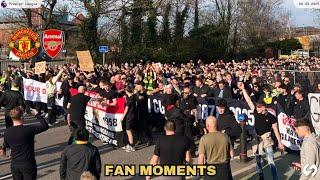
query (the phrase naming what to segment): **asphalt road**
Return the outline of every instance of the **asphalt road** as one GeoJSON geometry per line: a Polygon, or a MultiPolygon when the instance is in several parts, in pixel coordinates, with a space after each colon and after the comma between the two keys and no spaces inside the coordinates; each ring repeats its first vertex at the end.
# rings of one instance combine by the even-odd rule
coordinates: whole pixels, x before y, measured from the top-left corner
{"type": "MultiPolygon", "coordinates": [[[[61,123],[56,126],[51,128],[43,133],[37,135],[35,139],[35,152],[38,169],[38,179],[49,180],[54,180],[59,179],[59,171],[60,157],[63,150],[67,145],[67,141],[69,137],[69,130],[65,123],[61,123]]],[[[127,153],[121,149],[115,149],[109,145],[104,145],[98,140],[92,137],[90,140],[94,145],[98,147],[100,152],[102,163],[115,164],[144,164],[148,163],[152,155],[153,150],[154,146],[147,147],[143,145],[137,148],[137,151],[132,153],[127,153]]],[[[5,179],[11,179],[10,162],[10,158],[0,157],[0,180],[5,179]]],[[[3,114],[2,112],[0,115],[0,135],[5,131],[5,126],[3,114]]],[[[28,115],[25,118],[26,124],[33,124],[38,123],[36,119],[28,115]]],[[[106,177],[102,179],[119,179],[112,177],[108,178],[106,177]]],[[[3,142],[3,136],[0,139],[1,146],[3,142]]]]}
{"type": "MultiPolygon", "coordinates": [[[[38,179],[49,180],[55,180],[59,179],[59,166],[61,153],[66,146],[69,135],[69,131],[67,127],[64,123],[61,123],[36,136],[35,141],[35,152],[38,170],[38,179]]],[[[137,148],[137,151],[132,153],[127,153],[120,149],[115,149],[109,145],[104,145],[98,140],[91,137],[90,141],[99,148],[100,154],[101,154],[102,164],[148,164],[153,152],[154,146],[147,147],[143,145],[137,148]]],[[[279,169],[280,179],[298,179],[298,173],[294,173],[294,171],[288,167],[288,162],[297,161],[299,157],[296,155],[287,154],[281,157],[278,152],[276,164],[279,169]]],[[[253,172],[255,171],[254,160],[252,160],[245,164],[240,164],[237,158],[232,163],[232,172],[236,180],[237,179],[252,179],[257,179],[257,175],[253,172]]],[[[11,179],[10,166],[10,158],[0,157],[0,180],[7,179],[11,179]]],[[[102,179],[145,179],[142,177],[105,177],[101,175],[102,179]]],[[[0,134],[4,132],[5,129],[3,112],[0,112],[0,134]]],[[[36,119],[28,115],[25,118],[26,124],[31,124],[38,123],[36,119]]],[[[266,174],[266,180],[271,178],[267,165],[264,170],[266,174]]],[[[3,138],[0,136],[0,146],[3,142],[3,138]]],[[[250,150],[248,154],[250,156],[250,150]]]]}

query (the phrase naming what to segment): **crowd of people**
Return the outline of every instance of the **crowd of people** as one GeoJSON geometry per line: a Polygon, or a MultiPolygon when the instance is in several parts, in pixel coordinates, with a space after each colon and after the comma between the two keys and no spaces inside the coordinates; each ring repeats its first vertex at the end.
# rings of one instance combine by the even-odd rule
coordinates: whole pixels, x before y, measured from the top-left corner
{"type": "Polygon", "coordinates": [[[85,110],[90,98],[84,94],[87,90],[99,93],[99,101],[105,106],[116,106],[118,97],[126,97],[124,115],[121,120],[124,132],[122,149],[129,153],[135,151],[135,147],[141,143],[156,144],[154,154],[151,160],[150,164],[182,164],[186,162],[191,163],[193,157],[198,156],[198,164],[216,164],[218,174],[214,177],[205,177],[209,179],[232,179],[230,161],[236,155],[233,149],[236,141],[242,132],[241,128],[230,110],[226,99],[245,100],[254,113],[255,121],[254,128],[258,137],[255,149],[257,168],[260,179],[264,179],[262,169],[263,165],[262,156],[265,152],[274,179],[278,179],[278,173],[273,157],[275,143],[281,151],[286,148],[282,144],[276,117],[266,109],[270,107],[277,107],[288,115],[297,119],[296,127],[298,135],[309,140],[303,142],[301,153],[313,153],[314,157],[301,156],[301,162],[296,162],[291,165],[296,169],[300,169],[309,163],[319,164],[320,149],[309,118],[310,110],[306,95],[311,88],[313,92],[320,92],[320,77],[312,77],[313,82],[308,84],[308,91],[303,84],[294,83],[291,74],[283,70],[315,71],[320,70],[320,60],[316,58],[292,60],[264,59],[260,58],[241,61],[224,62],[223,60],[208,64],[204,63],[200,60],[196,62],[190,61],[183,64],[170,63],[164,64],[151,62],[127,63],[120,64],[96,65],[93,72],[84,72],[75,64],[67,64],[59,66],[47,67],[47,71],[39,75],[34,73],[34,68],[29,64],[25,64],[20,67],[10,67],[2,73],[0,105],[5,108],[5,119],[6,129],[1,154],[6,154],[7,149],[11,149],[11,168],[14,179],[36,179],[37,172],[34,151],[34,136],[59,123],[57,116],[63,116],[71,131],[68,145],[61,155],[60,179],[81,179],[81,172],[85,172],[85,176],[90,174],[99,180],[101,171],[101,162],[98,149],[88,142],[89,133],[86,129],[85,110]],[[148,95],[164,94],[163,102],[166,120],[164,126],[165,135],[157,140],[153,138],[152,125],[152,118],[148,111],[148,95]],[[36,80],[46,84],[47,103],[26,101],[23,96],[23,78],[36,80]],[[220,98],[217,102],[217,114],[204,119],[199,118],[197,110],[198,99],[208,97],[220,98]],[[36,125],[24,125],[23,113],[32,113],[41,123],[36,125]],[[63,107],[55,105],[56,97],[63,98],[63,107]],[[78,89],[78,95],[72,96],[69,89],[78,89]],[[201,138],[198,149],[195,144],[196,136],[201,138]],[[308,148],[305,143],[315,143],[315,148],[308,148]],[[62,82],[61,88],[57,89],[57,82],[62,82]]]}

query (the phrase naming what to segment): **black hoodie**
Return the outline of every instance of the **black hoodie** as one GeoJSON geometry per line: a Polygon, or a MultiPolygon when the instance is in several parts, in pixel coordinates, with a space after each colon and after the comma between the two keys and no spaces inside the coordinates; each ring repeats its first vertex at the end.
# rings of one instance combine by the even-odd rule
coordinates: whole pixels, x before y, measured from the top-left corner
{"type": "Polygon", "coordinates": [[[186,117],[182,110],[175,106],[171,105],[168,105],[166,109],[165,115],[167,119],[173,121],[175,123],[176,127],[176,134],[180,135],[184,135],[184,125],[186,117]]]}
{"type": "Polygon", "coordinates": [[[217,122],[218,130],[221,131],[225,130],[225,133],[230,137],[238,138],[240,135],[242,131],[240,126],[236,120],[233,113],[228,109],[230,108],[226,108],[226,111],[222,114],[219,115],[218,118],[217,122]]]}

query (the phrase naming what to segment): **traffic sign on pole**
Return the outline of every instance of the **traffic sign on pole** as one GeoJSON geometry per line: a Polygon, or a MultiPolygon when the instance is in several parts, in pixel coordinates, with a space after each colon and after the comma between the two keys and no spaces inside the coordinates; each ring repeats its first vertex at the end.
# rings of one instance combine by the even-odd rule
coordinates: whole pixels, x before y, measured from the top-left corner
{"type": "Polygon", "coordinates": [[[105,52],[106,54],[109,50],[109,47],[107,46],[99,46],[99,52],[102,53],[103,53],[103,66],[105,63],[105,52]]]}
{"type": "Polygon", "coordinates": [[[107,53],[109,50],[108,46],[99,46],[99,52],[102,53],[107,53]]]}

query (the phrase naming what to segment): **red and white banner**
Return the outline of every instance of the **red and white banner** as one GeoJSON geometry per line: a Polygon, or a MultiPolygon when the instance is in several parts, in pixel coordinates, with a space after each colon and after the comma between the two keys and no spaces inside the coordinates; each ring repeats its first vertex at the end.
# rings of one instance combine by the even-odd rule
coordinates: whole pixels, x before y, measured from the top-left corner
{"type": "MultiPolygon", "coordinates": [[[[122,124],[121,120],[124,116],[125,102],[125,98],[116,98],[117,104],[115,107],[110,106],[106,106],[100,101],[97,99],[101,99],[98,93],[88,91],[84,94],[93,98],[88,102],[85,115],[86,123],[86,129],[91,133],[101,140],[108,143],[108,144],[112,144],[118,146],[119,144],[119,140],[122,136],[122,124]]],[[[73,96],[77,94],[77,89],[71,89],[70,91],[73,96]]]]}
{"type": "MultiPolygon", "coordinates": [[[[122,134],[122,124],[121,120],[124,115],[125,103],[125,98],[117,98],[117,105],[113,107],[103,105],[101,101],[98,93],[87,91],[86,95],[92,98],[87,105],[85,118],[86,120],[86,127],[90,133],[91,133],[101,140],[110,144],[119,145],[120,134],[122,134]]],[[[23,78],[24,90],[24,96],[25,100],[36,102],[40,102],[47,103],[47,98],[45,84],[44,83],[30,79],[23,78]]],[[[56,104],[62,107],[63,99],[56,99],[56,104]]],[[[77,89],[70,89],[72,96],[77,95],[77,89]]],[[[57,89],[59,89],[61,85],[61,82],[57,82],[57,89]]]]}
{"type": "Polygon", "coordinates": [[[289,117],[284,113],[280,113],[278,116],[278,122],[279,132],[281,136],[281,140],[284,145],[288,148],[295,151],[299,151],[301,147],[302,143],[302,139],[299,138],[296,133],[294,127],[296,120],[290,117],[289,117]]]}
{"type": "MultiPolygon", "coordinates": [[[[47,103],[47,100],[46,87],[45,83],[40,82],[35,80],[23,78],[24,94],[24,99],[28,101],[39,102],[47,103]]],[[[60,99],[56,98],[56,105],[61,106],[63,106],[63,98],[60,99]]],[[[57,82],[56,85],[57,85],[57,89],[59,89],[61,85],[61,82],[57,82]]]]}

